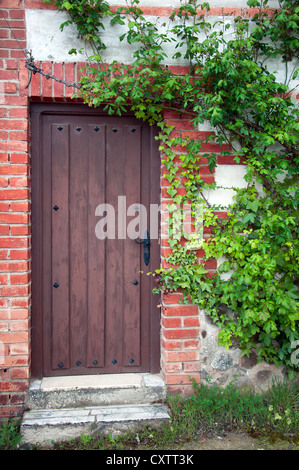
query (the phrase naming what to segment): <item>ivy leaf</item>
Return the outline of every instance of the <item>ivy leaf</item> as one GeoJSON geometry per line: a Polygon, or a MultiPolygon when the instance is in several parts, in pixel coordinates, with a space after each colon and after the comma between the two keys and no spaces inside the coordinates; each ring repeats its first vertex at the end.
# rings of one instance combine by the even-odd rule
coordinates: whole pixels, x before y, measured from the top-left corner
{"type": "Polygon", "coordinates": [[[182,204],[181,203],[183,199],[183,196],[181,195],[176,195],[173,199],[174,203],[178,204],[182,204]]]}
{"type": "Polygon", "coordinates": [[[247,224],[249,222],[254,223],[255,217],[256,216],[252,213],[246,213],[242,220],[243,225],[244,224],[247,224]]]}
{"type": "Polygon", "coordinates": [[[167,192],[171,197],[173,197],[177,194],[177,190],[173,188],[169,188],[168,187],[167,192]]]}
{"type": "Polygon", "coordinates": [[[68,10],[72,9],[72,5],[67,1],[64,1],[62,5],[62,7],[63,7],[68,10]]]}
{"type": "Polygon", "coordinates": [[[210,172],[212,173],[214,168],[216,167],[217,162],[217,158],[216,154],[211,154],[208,159],[208,164],[210,172]]]}

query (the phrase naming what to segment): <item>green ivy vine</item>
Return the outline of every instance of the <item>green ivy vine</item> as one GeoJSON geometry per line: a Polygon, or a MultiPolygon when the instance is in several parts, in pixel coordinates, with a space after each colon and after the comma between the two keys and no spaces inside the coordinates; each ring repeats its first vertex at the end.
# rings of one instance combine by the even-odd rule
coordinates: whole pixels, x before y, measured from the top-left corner
{"type": "Polygon", "coordinates": [[[299,256],[298,225],[298,171],[299,157],[298,134],[298,111],[291,87],[298,73],[299,31],[299,8],[297,0],[280,0],[278,9],[269,10],[266,0],[248,0],[248,6],[256,8],[254,18],[235,17],[233,24],[224,17],[212,24],[206,13],[210,8],[208,3],[200,3],[195,0],[183,0],[161,28],[144,16],[138,0],[131,0],[130,4],[113,11],[105,0],[54,0],[60,10],[67,10],[70,18],[61,28],[75,22],[79,37],[92,44],[94,55],[89,58],[81,83],[80,96],[91,106],[105,106],[109,114],[125,114],[129,105],[137,117],[157,126],[160,132],[158,137],[169,184],[168,193],[173,202],[169,207],[171,224],[169,243],[173,251],[167,258],[170,267],[156,271],[157,291],[181,291],[186,301],[195,303],[206,312],[219,327],[219,343],[227,347],[238,345],[247,356],[254,350],[258,358],[286,368],[291,377],[299,368],[291,359],[294,345],[298,339],[298,292],[299,256]],[[217,190],[216,183],[207,183],[198,170],[206,160],[212,173],[217,165],[217,153],[203,151],[203,145],[210,142],[220,144],[223,156],[233,156],[237,163],[244,162],[246,187],[234,189],[234,202],[226,208],[208,203],[207,192],[217,190]],[[203,225],[210,227],[210,235],[200,241],[205,259],[223,260],[212,277],[199,261],[194,246],[182,243],[187,236],[180,228],[180,206],[190,203],[193,217],[199,201],[203,208],[203,225]],[[101,53],[106,47],[101,38],[101,32],[107,22],[124,27],[124,32],[117,41],[129,43],[134,51],[132,64],[105,63],[101,53]],[[170,110],[180,115],[188,115],[195,130],[205,121],[214,129],[205,140],[177,137],[163,119],[163,110],[170,110]],[[183,76],[175,75],[167,65],[168,59],[185,62],[189,71],[183,76]],[[270,69],[273,59],[284,64],[286,80],[282,84],[270,69]],[[177,188],[182,184],[186,187],[183,194],[177,188]],[[169,56],[169,44],[176,51],[169,56]]]}

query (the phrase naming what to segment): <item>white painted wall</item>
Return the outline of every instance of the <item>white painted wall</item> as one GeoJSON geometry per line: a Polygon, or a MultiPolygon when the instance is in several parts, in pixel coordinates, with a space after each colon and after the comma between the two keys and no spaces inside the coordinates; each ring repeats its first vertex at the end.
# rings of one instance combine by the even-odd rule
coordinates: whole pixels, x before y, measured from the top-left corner
{"type": "MultiPolygon", "coordinates": [[[[83,62],[93,53],[90,47],[81,40],[77,39],[77,31],[75,25],[69,25],[61,32],[59,28],[62,23],[69,19],[68,13],[50,10],[44,10],[26,9],[26,16],[27,38],[27,49],[32,51],[32,54],[35,60],[62,62],[83,62]],[[69,55],[68,51],[74,48],[79,49],[83,48],[83,54],[73,55],[69,55]]],[[[108,23],[106,29],[103,35],[103,40],[109,48],[106,54],[109,61],[118,60],[128,62],[132,62],[132,53],[128,47],[121,47],[118,38],[124,32],[124,28],[116,24],[114,29],[110,28],[108,23]]]]}
{"type": "MultiPolygon", "coordinates": [[[[27,36],[27,46],[28,50],[32,50],[32,54],[35,60],[62,62],[80,62],[84,61],[93,54],[89,44],[77,38],[77,31],[75,25],[68,25],[61,33],[60,25],[69,19],[67,12],[61,12],[50,10],[41,10],[27,9],[26,14],[27,36]],[[72,55],[68,54],[68,51],[74,48],[78,50],[83,49],[83,54],[72,55]]],[[[117,24],[112,27],[110,24],[110,18],[106,18],[102,21],[106,29],[101,33],[101,37],[107,48],[102,53],[103,62],[111,62],[115,60],[124,63],[130,63],[134,60],[133,55],[135,48],[127,43],[126,40],[120,42],[119,37],[127,31],[127,27],[117,24]]],[[[177,24],[177,21],[170,22],[167,17],[147,16],[148,20],[157,25],[159,31],[166,33],[177,24]]],[[[172,59],[173,54],[177,52],[175,48],[175,43],[166,42],[164,48],[168,56],[167,63],[174,65],[185,65],[186,63],[183,58],[179,59],[172,59]]],[[[208,18],[212,24],[218,21],[224,20],[222,16],[212,16],[208,18]]],[[[233,25],[233,17],[225,17],[224,22],[233,25]]],[[[206,39],[203,32],[199,37],[199,41],[206,39]]],[[[228,38],[232,31],[228,30],[225,36],[228,38]]],[[[214,27],[218,29],[224,27],[219,25],[214,27]]]]}
{"type": "Polygon", "coordinates": [[[226,207],[233,202],[233,197],[236,193],[233,188],[241,188],[246,187],[247,184],[244,178],[246,170],[244,165],[218,165],[215,170],[215,180],[218,187],[217,190],[206,191],[205,196],[208,202],[213,205],[220,205],[226,207]]]}
{"type": "MultiPolygon", "coordinates": [[[[33,56],[35,60],[61,62],[81,62],[86,60],[88,56],[92,55],[92,51],[88,44],[77,38],[77,34],[76,27],[72,25],[65,27],[63,32],[59,31],[60,24],[68,19],[68,13],[50,10],[36,9],[26,9],[27,41],[27,48],[32,51],[33,56]],[[68,52],[72,48],[84,50],[82,54],[73,55],[69,55],[68,52]]],[[[107,46],[107,50],[102,53],[104,61],[109,62],[116,60],[124,63],[128,63],[132,62],[133,58],[134,47],[127,44],[126,41],[120,42],[118,38],[125,32],[126,27],[118,25],[111,27],[108,18],[103,21],[105,26],[105,30],[102,35],[103,41],[107,46]]],[[[271,72],[277,72],[277,81],[284,82],[288,80],[285,64],[280,63],[275,60],[268,60],[267,64],[271,72]]],[[[141,0],[140,7],[145,6],[170,6],[175,7],[180,4],[180,0],[175,0],[171,2],[168,0],[141,0]]],[[[239,7],[246,6],[246,0],[211,0],[210,6],[235,6],[239,7]]],[[[168,55],[167,64],[185,65],[184,59],[173,60],[172,56],[176,51],[172,43],[165,44],[165,50],[168,55]]],[[[169,23],[166,17],[159,18],[155,16],[147,18],[154,23],[157,22],[160,31],[166,32],[169,28],[169,23]]],[[[208,18],[212,24],[219,20],[223,20],[223,16],[212,16],[208,18]]],[[[125,0],[110,0],[111,5],[115,4],[118,5],[125,4],[125,0]]],[[[291,89],[299,85],[299,79],[288,83],[291,89]]],[[[233,17],[225,17],[224,22],[233,25],[233,17]]],[[[288,73],[291,73],[295,64],[288,63],[288,73]]],[[[226,32],[227,39],[233,33],[233,27],[226,32]]],[[[270,5],[277,5],[276,0],[271,0],[270,5]]],[[[205,38],[203,35],[199,37],[199,41],[205,38]]],[[[174,26],[175,22],[171,22],[170,27],[174,26]]]]}

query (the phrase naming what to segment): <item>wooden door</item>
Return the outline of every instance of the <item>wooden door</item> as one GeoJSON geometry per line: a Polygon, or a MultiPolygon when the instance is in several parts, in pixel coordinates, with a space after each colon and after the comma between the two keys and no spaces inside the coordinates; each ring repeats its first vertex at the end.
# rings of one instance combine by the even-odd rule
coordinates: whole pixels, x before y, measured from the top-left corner
{"type": "Polygon", "coordinates": [[[47,376],[104,373],[139,372],[159,372],[159,327],[160,321],[157,296],[152,295],[153,281],[146,273],[159,267],[159,249],[157,236],[150,238],[149,262],[143,261],[148,245],[138,243],[128,236],[128,224],[138,221],[140,207],[146,208],[148,232],[155,221],[150,220],[150,205],[159,206],[160,192],[159,185],[160,161],[153,129],[131,116],[113,117],[81,105],[63,105],[37,104],[32,106],[32,238],[33,256],[32,343],[33,347],[32,370],[34,376],[47,376]]]}

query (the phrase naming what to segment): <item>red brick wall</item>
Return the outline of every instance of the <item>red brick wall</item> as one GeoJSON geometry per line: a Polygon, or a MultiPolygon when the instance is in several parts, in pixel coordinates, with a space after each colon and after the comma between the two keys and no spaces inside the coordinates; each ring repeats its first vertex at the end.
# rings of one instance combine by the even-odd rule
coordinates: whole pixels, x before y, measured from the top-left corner
{"type": "MultiPolygon", "coordinates": [[[[182,304],[180,302],[182,296],[178,293],[162,294],[161,323],[161,366],[169,392],[189,393],[192,389],[190,377],[200,383],[199,345],[200,337],[200,328],[198,310],[198,306],[182,304]]],[[[164,114],[164,120],[175,128],[169,137],[185,137],[203,139],[211,132],[196,131],[187,116],[179,116],[167,110],[164,114]]],[[[161,261],[163,268],[168,266],[165,259],[171,252],[167,235],[167,225],[162,215],[161,261]]],[[[168,172],[162,163],[161,170],[161,196],[162,207],[166,209],[171,200],[167,190],[170,185],[165,176],[168,172]]],[[[203,157],[201,161],[200,172],[203,178],[210,183],[215,180],[208,167],[208,159],[203,157]]],[[[183,176],[177,189],[179,194],[186,194],[184,184],[183,176]]],[[[202,152],[216,151],[215,144],[206,144],[202,152]]],[[[184,67],[173,67],[173,72],[181,75],[185,72],[184,67]]],[[[206,267],[212,274],[216,267],[216,262],[212,261],[206,267]]],[[[201,249],[197,252],[199,264],[201,262],[203,253],[201,249]]],[[[178,157],[175,163],[180,164],[178,157]]],[[[205,232],[203,236],[210,236],[205,232]]],[[[187,150],[182,148],[183,152],[187,150]]]]}
{"type": "Polygon", "coordinates": [[[0,190],[0,417],[18,415],[21,411],[25,393],[28,387],[30,359],[30,284],[31,280],[30,267],[30,190],[28,124],[28,100],[24,85],[27,78],[27,72],[24,67],[25,56],[22,48],[26,49],[26,34],[23,2],[18,0],[1,0],[0,29],[0,190]]]}
{"type": "MultiPolygon", "coordinates": [[[[209,11],[203,10],[205,14],[210,16],[225,15],[238,16],[242,15],[243,16],[252,17],[259,12],[258,8],[229,7],[221,7],[219,6],[215,7],[211,6],[209,11]]],[[[140,5],[145,15],[149,15],[163,17],[169,17],[173,11],[173,7],[171,6],[171,2],[166,2],[170,4],[163,7],[140,5]]],[[[52,4],[44,4],[43,0],[25,0],[25,7],[29,9],[58,9],[52,4]]],[[[119,5],[115,5],[111,7],[111,10],[116,11],[119,7],[119,5]]],[[[199,10],[201,14],[202,10],[199,10]]]]}

